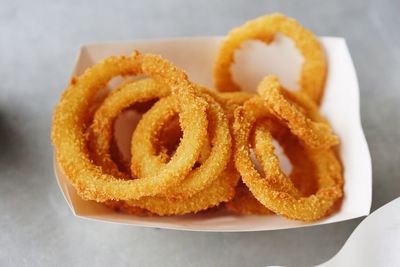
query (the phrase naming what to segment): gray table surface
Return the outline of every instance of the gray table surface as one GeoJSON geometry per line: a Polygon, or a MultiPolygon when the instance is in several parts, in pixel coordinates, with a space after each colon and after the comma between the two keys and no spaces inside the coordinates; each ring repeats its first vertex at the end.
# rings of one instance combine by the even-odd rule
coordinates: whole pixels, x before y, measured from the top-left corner
{"type": "Polygon", "coordinates": [[[51,145],[49,136],[52,111],[69,78],[79,46],[88,42],[186,36],[220,35],[247,20],[266,13],[279,11],[295,18],[319,35],[342,36],[346,38],[357,70],[361,91],[361,103],[362,121],[373,159],[373,210],[400,195],[399,111],[400,93],[400,0],[371,1],[360,0],[342,1],[248,1],[177,1],[92,1],[25,1],[8,1],[0,0],[0,261],[0,266],[54,266],[82,266],[131,265],[154,266],[259,266],[274,264],[302,266],[324,262],[337,252],[360,221],[360,219],[312,228],[252,233],[199,233],[131,227],[83,220],[73,216],[61,194],[53,174],[51,145]]]}

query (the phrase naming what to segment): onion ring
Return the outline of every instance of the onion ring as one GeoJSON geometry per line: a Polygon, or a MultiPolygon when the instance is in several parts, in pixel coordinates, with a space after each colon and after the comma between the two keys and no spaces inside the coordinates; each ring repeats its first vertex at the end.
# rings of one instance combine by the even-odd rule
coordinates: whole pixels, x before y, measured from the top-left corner
{"type": "MultiPolygon", "coordinates": [[[[166,191],[165,196],[173,196],[174,198],[189,197],[200,191],[210,185],[221,173],[226,167],[231,156],[231,138],[228,121],[222,108],[212,97],[206,94],[199,94],[208,102],[207,117],[209,121],[209,128],[208,132],[210,140],[211,150],[206,160],[196,169],[191,172],[179,185],[166,191]]],[[[138,124],[132,138],[131,147],[131,152],[132,156],[131,163],[131,172],[140,177],[145,177],[152,176],[165,164],[157,154],[154,144],[159,142],[153,139],[169,119],[176,114],[177,103],[173,99],[167,97],[156,103],[142,118],[138,124]]]]}
{"type": "Polygon", "coordinates": [[[147,101],[164,97],[170,94],[170,90],[167,86],[152,79],[145,79],[125,84],[117,89],[111,92],[100,106],[95,113],[90,130],[89,146],[92,152],[92,157],[95,163],[103,168],[103,171],[107,172],[112,175],[125,177],[124,178],[129,180],[130,176],[117,171],[116,165],[112,158],[110,153],[111,147],[111,141],[113,133],[113,124],[118,115],[125,109],[137,103],[142,103],[147,101]]]}
{"type": "Polygon", "coordinates": [[[302,66],[300,81],[300,91],[309,95],[316,103],[320,103],[323,94],[327,70],[327,65],[323,49],[314,34],[299,24],[294,20],[276,12],[275,14],[263,16],[247,22],[243,25],[230,31],[230,32],[222,44],[214,66],[214,83],[216,88],[220,91],[240,91],[240,88],[233,80],[230,67],[234,60],[234,53],[244,41],[251,39],[259,40],[269,44],[273,41],[276,33],[279,32],[292,39],[304,58],[304,62],[302,66]]]}
{"type": "Polygon", "coordinates": [[[70,85],[63,95],[54,113],[52,129],[52,140],[56,150],[56,157],[65,174],[82,198],[102,202],[109,200],[129,200],[159,194],[172,185],[180,182],[190,170],[199,155],[202,142],[207,135],[207,120],[205,112],[207,104],[194,94],[194,87],[189,81],[185,73],[160,57],[153,55],[140,55],[137,51],[133,56],[110,57],[90,68],[70,85]],[[180,144],[174,156],[159,175],[146,179],[122,180],[115,176],[105,173],[100,167],[93,164],[86,146],[86,140],[85,136],[87,120],[86,116],[91,101],[99,90],[105,86],[113,77],[123,75],[137,75],[143,74],[161,81],[168,85],[179,100],[179,104],[182,108],[180,115],[181,126],[184,133],[180,144]]]}
{"type": "MultiPolygon", "coordinates": [[[[308,196],[316,192],[317,189],[315,173],[315,168],[308,156],[304,151],[303,147],[298,138],[291,134],[289,129],[280,125],[280,122],[276,122],[278,125],[274,127],[270,127],[269,129],[274,139],[278,141],[282,148],[284,153],[291,163],[292,165],[292,170],[290,174],[290,178],[302,196],[308,196]]],[[[243,183],[239,183],[235,190],[235,194],[234,198],[225,204],[226,208],[235,213],[246,214],[268,215],[274,213],[268,209],[257,200],[243,183]]],[[[266,161],[263,147],[255,144],[254,135],[254,131],[251,137],[251,144],[258,163],[266,161]]]]}
{"type": "MultiPolygon", "coordinates": [[[[280,125],[280,122],[275,122],[278,124],[273,127],[269,127],[272,137],[278,142],[286,156],[292,165],[292,169],[290,173],[290,177],[295,186],[298,190],[301,196],[309,196],[317,191],[317,178],[315,172],[315,166],[305,151],[304,146],[298,137],[294,136],[287,127],[280,125]]],[[[252,147],[259,162],[264,162],[264,150],[260,146],[255,144],[254,135],[254,131],[251,140],[252,147]]],[[[263,123],[262,121],[257,123],[263,123]]]]}
{"type": "Polygon", "coordinates": [[[273,114],[281,120],[286,122],[291,131],[301,139],[308,147],[316,149],[328,148],[339,143],[337,136],[332,133],[332,128],[320,114],[317,105],[306,95],[294,92],[290,92],[282,88],[276,76],[271,75],[263,79],[258,86],[259,93],[266,102],[267,106],[273,114]],[[301,111],[303,110],[307,113],[305,114],[301,111]]]}
{"type": "MultiPolygon", "coordinates": [[[[240,173],[244,182],[258,201],[259,201],[266,207],[276,213],[292,219],[307,221],[312,221],[320,219],[326,215],[333,206],[343,195],[342,188],[343,180],[341,172],[341,166],[334,154],[331,150],[312,150],[304,148],[315,163],[318,180],[318,189],[316,193],[306,197],[299,197],[295,196],[290,193],[291,186],[287,186],[292,182],[289,179],[275,162],[264,162],[263,167],[266,174],[266,178],[264,178],[258,173],[253,164],[250,157],[249,146],[250,135],[256,121],[263,119],[267,119],[268,112],[258,112],[264,110],[259,98],[253,98],[240,107],[235,112],[235,121],[233,126],[234,132],[235,147],[234,156],[235,166],[240,173]]],[[[272,137],[268,128],[263,124],[256,126],[254,134],[255,134],[256,145],[262,145],[266,159],[271,159],[276,156],[273,155],[272,137]]]]}
{"type": "MultiPolygon", "coordinates": [[[[179,120],[178,116],[174,116],[173,118],[164,123],[162,128],[159,133],[154,133],[153,137],[158,141],[152,143],[154,144],[156,150],[156,154],[160,156],[160,160],[164,163],[168,162],[175,152],[179,144],[180,140],[182,136],[182,132],[179,124],[179,120]]],[[[211,148],[208,140],[204,140],[204,144],[203,144],[199,158],[195,164],[195,166],[204,162],[208,158],[211,148]]]]}

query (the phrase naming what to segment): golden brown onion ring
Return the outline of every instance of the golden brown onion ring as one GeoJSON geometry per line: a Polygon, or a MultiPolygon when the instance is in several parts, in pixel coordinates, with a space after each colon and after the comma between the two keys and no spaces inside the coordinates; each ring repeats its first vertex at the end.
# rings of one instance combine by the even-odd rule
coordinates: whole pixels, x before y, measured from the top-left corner
{"type": "MultiPolygon", "coordinates": [[[[231,156],[231,138],[228,121],[222,108],[210,95],[198,93],[208,102],[207,115],[209,123],[208,135],[210,140],[211,149],[208,156],[202,164],[191,172],[180,184],[166,191],[165,196],[171,196],[175,198],[185,197],[189,197],[209,186],[222,172],[226,167],[231,156]]],[[[167,97],[158,102],[144,115],[138,124],[132,138],[131,147],[132,160],[131,161],[131,171],[140,177],[146,177],[155,175],[162,167],[165,164],[157,153],[155,144],[159,143],[159,140],[155,140],[162,128],[176,113],[177,102],[172,98],[167,97]]]]}
{"type": "Polygon", "coordinates": [[[268,76],[262,80],[258,87],[259,93],[266,102],[267,106],[273,114],[288,125],[289,129],[303,141],[308,147],[316,149],[328,148],[339,143],[338,137],[332,133],[332,129],[325,119],[320,115],[318,107],[313,101],[304,94],[288,91],[282,88],[276,76],[268,76]]]}
{"type": "Polygon", "coordinates": [[[146,79],[128,83],[111,92],[96,111],[89,132],[89,146],[92,152],[92,157],[95,163],[103,168],[103,171],[116,176],[127,176],[126,179],[129,179],[129,175],[124,174],[119,171],[115,172],[119,168],[115,168],[115,163],[111,157],[111,142],[113,134],[113,127],[115,119],[126,109],[138,103],[143,103],[154,99],[158,99],[166,96],[170,94],[170,89],[166,85],[151,79],[146,79]]]}
{"type": "MultiPolygon", "coordinates": [[[[313,162],[312,162],[304,149],[304,146],[298,137],[294,136],[287,127],[285,127],[278,122],[275,122],[274,127],[269,127],[269,130],[273,138],[278,142],[286,156],[292,165],[292,169],[290,173],[290,177],[296,188],[300,192],[301,196],[308,196],[316,192],[317,188],[317,178],[315,174],[315,167],[313,162]]],[[[259,145],[255,145],[254,131],[251,138],[252,147],[259,162],[264,162],[264,150],[259,145]]],[[[260,124],[264,122],[256,122],[260,124]]]]}
{"type": "MultiPolygon", "coordinates": [[[[290,177],[294,185],[298,190],[302,196],[308,196],[316,192],[317,188],[314,165],[309,158],[298,138],[291,134],[290,130],[280,124],[280,122],[274,122],[278,124],[274,127],[270,127],[269,129],[274,139],[278,141],[283,150],[284,153],[289,160],[292,166],[290,177]]],[[[235,190],[235,194],[234,198],[225,204],[226,208],[234,213],[245,214],[255,214],[264,215],[273,214],[273,212],[268,209],[257,200],[243,183],[239,183],[235,190]]],[[[255,144],[254,135],[254,131],[251,137],[251,146],[258,162],[265,162],[265,157],[263,147],[255,144]]]]}
{"type": "MultiPolygon", "coordinates": [[[[341,166],[334,154],[331,150],[311,150],[306,148],[311,160],[315,163],[318,180],[318,189],[316,193],[306,197],[298,197],[291,194],[290,178],[285,175],[280,168],[279,162],[263,162],[263,167],[266,174],[265,179],[260,175],[251,161],[249,147],[250,135],[254,125],[259,120],[268,118],[262,103],[259,98],[253,98],[240,107],[235,112],[235,122],[233,126],[234,132],[235,147],[234,154],[235,166],[240,173],[243,181],[247,186],[255,197],[259,201],[266,207],[276,213],[292,219],[307,221],[312,221],[320,219],[326,215],[330,209],[343,195],[342,188],[343,183],[341,166]]],[[[262,146],[266,160],[276,157],[273,153],[272,138],[268,128],[263,124],[255,126],[255,144],[262,146]]]]}
{"type": "Polygon", "coordinates": [[[109,57],[90,68],[70,85],[64,93],[56,109],[53,117],[52,140],[55,147],[57,160],[69,180],[74,186],[81,197],[100,202],[111,200],[129,200],[159,194],[172,185],[180,182],[191,170],[200,153],[202,142],[207,135],[207,120],[205,111],[208,104],[194,94],[194,87],[189,81],[185,73],[160,57],[153,55],[142,55],[136,53],[131,56],[109,57]],[[102,168],[94,164],[91,159],[86,144],[87,116],[91,101],[99,90],[105,86],[114,77],[124,75],[137,75],[143,74],[167,84],[179,100],[179,104],[181,108],[180,118],[183,135],[180,145],[175,154],[159,175],[146,179],[122,180],[118,177],[105,173],[102,168]]]}
{"type": "Polygon", "coordinates": [[[216,88],[221,91],[240,91],[239,86],[234,82],[230,68],[234,60],[234,54],[244,41],[252,39],[262,41],[269,45],[274,40],[275,34],[279,32],[292,39],[304,58],[304,62],[302,66],[300,81],[300,91],[309,95],[316,103],[320,103],[323,94],[327,70],[327,65],[323,49],[314,34],[296,22],[295,20],[278,13],[263,16],[245,23],[245,24],[232,30],[225,39],[222,44],[214,66],[214,83],[216,88]]]}

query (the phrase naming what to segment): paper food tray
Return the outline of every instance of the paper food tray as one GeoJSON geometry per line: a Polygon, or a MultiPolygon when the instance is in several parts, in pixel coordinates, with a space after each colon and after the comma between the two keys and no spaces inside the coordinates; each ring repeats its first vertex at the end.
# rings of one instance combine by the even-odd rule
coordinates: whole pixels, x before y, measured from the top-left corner
{"type": "MultiPolygon", "coordinates": [[[[220,211],[204,213],[194,215],[159,217],[141,217],[116,212],[95,202],[81,200],[54,160],[55,173],[60,187],[71,209],[76,216],[89,219],[140,226],[182,230],[226,232],[231,231],[254,231],[284,229],[338,222],[370,214],[372,186],[371,158],[361,125],[359,109],[359,90],[355,70],[344,38],[324,37],[320,40],[326,52],[328,63],[328,76],[321,111],[328,119],[332,125],[336,134],[341,138],[340,153],[344,169],[344,198],[340,211],[327,218],[313,223],[305,223],[286,219],[280,216],[235,215],[220,211]]],[[[198,38],[185,38],[92,44],[82,46],[75,67],[74,75],[80,75],[87,68],[104,58],[113,55],[129,55],[134,50],[159,54],[187,72],[192,81],[212,88],[212,67],[223,37],[200,37],[198,38]]],[[[263,75],[270,73],[277,74],[284,85],[294,89],[300,68],[301,58],[293,56],[293,44],[280,38],[268,48],[262,47],[256,43],[246,43],[233,69],[233,73],[241,73],[236,78],[240,84],[245,84],[247,88],[254,88],[263,75]],[[289,57],[293,61],[286,61],[289,57]]]]}

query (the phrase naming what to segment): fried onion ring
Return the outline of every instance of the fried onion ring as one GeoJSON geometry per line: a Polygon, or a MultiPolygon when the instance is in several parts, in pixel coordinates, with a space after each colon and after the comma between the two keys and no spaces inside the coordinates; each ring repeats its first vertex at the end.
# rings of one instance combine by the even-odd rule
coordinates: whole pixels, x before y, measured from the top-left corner
{"type": "Polygon", "coordinates": [[[164,84],[159,83],[152,79],[145,79],[125,84],[117,89],[112,91],[96,111],[90,128],[89,146],[92,152],[92,158],[97,165],[102,166],[103,170],[112,175],[125,177],[127,179],[131,178],[127,175],[126,175],[117,170],[115,163],[111,157],[110,151],[111,149],[111,141],[113,134],[113,124],[118,115],[124,110],[135,104],[147,102],[147,101],[164,97],[170,94],[170,89],[164,84]]]}
{"type": "Polygon", "coordinates": [[[100,62],[87,70],[66,89],[53,115],[52,140],[56,150],[56,157],[65,174],[82,198],[102,202],[109,200],[129,200],[159,194],[172,185],[180,182],[191,170],[200,153],[202,142],[207,136],[207,120],[205,111],[208,104],[194,94],[194,87],[189,81],[185,73],[160,57],[153,55],[142,55],[136,53],[131,56],[110,57],[100,62]],[[91,101],[99,90],[105,86],[113,77],[124,75],[137,75],[143,74],[165,83],[177,97],[182,111],[179,115],[183,132],[183,137],[175,154],[162,171],[156,176],[146,179],[122,180],[118,177],[105,173],[102,168],[94,164],[91,159],[87,148],[85,134],[87,127],[87,115],[91,101]]]}
{"type": "MultiPolygon", "coordinates": [[[[206,94],[200,94],[208,103],[207,116],[209,123],[209,128],[208,132],[211,148],[208,156],[202,164],[191,172],[180,184],[166,191],[165,196],[173,196],[174,198],[189,197],[209,186],[222,172],[226,167],[231,156],[231,138],[228,121],[222,108],[212,97],[206,94]]],[[[131,172],[140,177],[144,177],[153,176],[165,164],[157,153],[154,145],[160,141],[154,139],[167,121],[176,114],[177,103],[174,99],[167,97],[156,103],[142,118],[138,124],[132,138],[131,147],[131,152],[132,156],[131,163],[131,172]]]]}
{"type": "Polygon", "coordinates": [[[240,91],[240,87],[234,82],[230,68],[231,65],[234,61],[234,54],[244,41],[251,39],[259,40],[269,44],[273,41],[276,33],[279,32],[292,39],[304,58],[304,62],[302,66],[300,81],[300,91],[309,95],[316,103],[320,103],[323,94],[327,70],[327,65],[323,49],[314,34],[296,22],[295,20],[278,13],[264,16],[247,22],[243,25],[232,30],[225,39],[222,44],[214,66],[214,83],[216,88],[220,91],[240,91]]]}
{"type": "Polygon", "coordinates": [[[264,206],[276,213],[292,219],[307,221],[312,221],[320,219],[326,215],[333,206],[343,195],[342,188],[343,181],[341,167],[332,150],[314,150],[304,147],[311,159],[315,163],[318,180],[318,189],[316,193],[306,197],[299,197],[291,194],[290,178],[286,176],[280,168],[279,163],[275,161],[267,162],[267,160],[275,158],[272,142],[272,137],[268,127],[263,124],[258,126],[254,129],[255,139],[255,145],[261,145],[265,156],[266,161],[262,164],[267,177],[264,178],[259,174],[251,160],[250,156],[249,145],[251,134],[253,127],[258,120],[267,119],[267,112],[258,112],[264,110],[263,105],[258,98],[253,98],[240,107],[235,112],[235,121],[233,126],[235,143],[234,158],[236,168],[240,172],[243,181],[257,200],[261,202],[264,206]]]}
{"type": "MultiPolygon", "coordinates": [[[[284,153],[291,163],[292,167],[290,178],[302,196],[308,196],[316,192],[317,188],[315,172],[315,168],[308,156],[305,152],[301,143],[297,137],[290,133],[290,130],[282,125],[277,121],[273,121],[279,125],[272,127],[268,127],[274,139],[279,143],[282,148],[284,153]]],[[[243,183],[239,183],[235,190],[235,197],[224,205],[230,211],[241,214],[247,214],[268,215],[274,213],[268,209],[257,200],[243,183]]],[[[251,136],[251,146],[258,162],[265,162],[266,160],[264,147],[259,144],[255,144],[254,131],[251,136]]]]}
{"type": "Polygon", "coordinates": [[[332,129],[325,119],[320,115],[318,107],[308,96],[300,93],[292,92],[286,90],[282,88],[276,76],[271,75],[263,79],[260,83],[258,87],[259,94],[262,96],[271,112],[282,121],[286,122],[291,131],[301,139],[308,147],[316,149],[328,148],[339,143],[338,137],[332,133],[332,129]]]}
{"type": "MultiPolygon", "coordinates": [[[[315,174],[315,167],[304,149],[304,146],[299,138],[292,134],[288,128],[278,122],[274,121],[275,123],[268,128],[273,138],[278,142],[286,156],[292,165],[292,169],[290,173],[290,177],[296,188],[302,196],[308,196],[316,192],[317,188],[317,178],[315,174]]],[[[264,157],[264,151],[261,145],[255,145],[254,130],[251,139],[251,144],[259,163],[266,160],[264,157]]],[[[256,122],[260,124],[264,122],[256,122]]]]}

